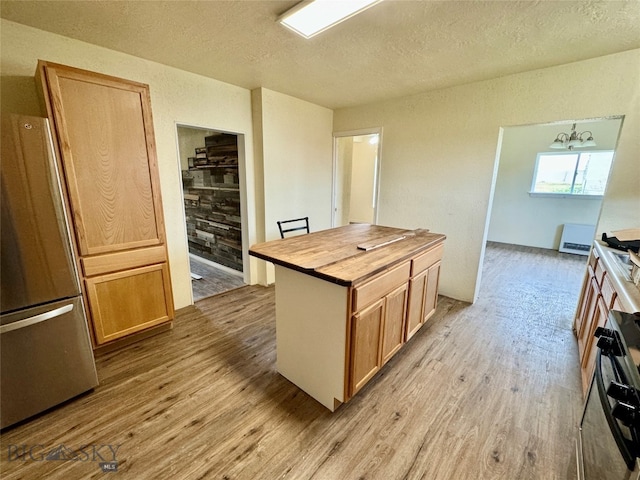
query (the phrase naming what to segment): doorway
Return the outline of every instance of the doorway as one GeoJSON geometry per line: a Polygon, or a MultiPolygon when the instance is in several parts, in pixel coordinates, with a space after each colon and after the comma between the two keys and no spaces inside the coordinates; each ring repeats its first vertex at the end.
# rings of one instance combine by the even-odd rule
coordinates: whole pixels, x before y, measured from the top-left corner
{"type": "Polygon", "coordinates": [[[595,229],[600,213],[604,188],[591,192],[589,187],[607,183],[611,157],[617,145],[622,118],[602,119],[564,122],[551,124],[504,127],[503,132],[487,240],[503,243],[558,250],[564,226],[568,224],[591,225],[595,229]],[[590,131],[595,139],[595,145],[589,147],[565,148],[551,148],[550,144],[559,133],[570,131],[574,124],[577,131],[590,131]],[[542,167],[551,167],[551,171],[543,175],[542,167]],[[602,164],[605,170],[601,173],[598,167],[602,164]],[[576,188],[571,189],[573,182],[576,188]]]}
{"type": "Polygon", "coordinates": [[[381,141],[381,129],[376,129],[336,133],[334,135],[334,165],[333,188],[332,223],[334,227],[346,225],[350,223],[377,223],[381,141]]]}
{"type": "Polygon", "coordinates": [[[182,181],[184,217],[187,237],[193,297],[194,301],[224,292],[244,285],[244,263],[246,255],[243,248],[243,205],[241,163],[239,143],[243,141],[242,135],[198,127],[177,125],[178,149],[182,181]]]}
{"type": "MultiPolygon", "coordinates": [[[[597,227],[600,218],[603,196],[599,195],[573,195],[568,192],[549,191],[544,193],[537,192],[538,169],[541,156],[559,155],[572,152],[579,154],[614,152],[613,160],[604,185],[615,167],[615,154],[624,116],[606,118],[579,120],[568,120],[554,123],[502,127],[500,131],[480,262],[475,298],[479,292],[486,245],[487,241],[501,244],[525,246],[548,250],[559,250],[565,224],[597,227]],[[550,147],[554,140],[561,132],[570,132],[573,124],[578,132],[589,131],[595,140],[596,146],[563,150],[550,147]]],[[[578,162],[574,173],[574,183],[579,176],[585,180],[587,175],[586,171],[579,171],[578,162]]],[[[550,184],[546,187],[558,187],[550,184]]],[[[555,179],[555,184],[562,183],[555,179]]],[[[595,235],[588,242],[593,242],[595,235]]]]}

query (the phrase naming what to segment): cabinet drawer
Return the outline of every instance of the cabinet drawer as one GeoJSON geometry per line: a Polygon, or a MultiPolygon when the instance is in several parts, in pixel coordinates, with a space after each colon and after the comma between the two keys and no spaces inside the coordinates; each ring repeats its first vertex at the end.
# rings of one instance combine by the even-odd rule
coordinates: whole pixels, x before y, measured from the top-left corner
{"type": "Polygon", "coordinates": [[[406,262],[402,264],[366,283],[353,289],[353,306],[354,311],[358,311],[372,302],[382,298],[388,293],[399,286],[408,281],[410,272],[410,262],[406,262]]]}
{"type": "Polygon", "coordinates": [[[417,257],[411,261],[412,266],[411,269],[411,275],[412,277],[420,273],[425,270],[438,261],[442,259],[444,247],[445,245],[441,244],[433,248],[417,257]]]}
{"type": "Polygon", "coordinates": [[[81,259],[83,269],[85,277],[91,277],[97,275],[154,264],[162,263],[167,261],[166,251],[164,245],[141,249],[121,252],[117,252],[90,257],[85,257],[81,259]]]}

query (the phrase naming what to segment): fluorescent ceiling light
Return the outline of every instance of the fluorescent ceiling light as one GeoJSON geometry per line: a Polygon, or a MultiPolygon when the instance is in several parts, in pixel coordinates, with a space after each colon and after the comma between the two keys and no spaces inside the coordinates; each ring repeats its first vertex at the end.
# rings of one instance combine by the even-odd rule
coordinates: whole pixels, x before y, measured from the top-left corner
{"type": "Polygon", "coordinates": [[[297,5],[280,17],[278,21],[282,24],[305,38],[309,38],[361,12],[383,0],[307,0],[297,5]]]}

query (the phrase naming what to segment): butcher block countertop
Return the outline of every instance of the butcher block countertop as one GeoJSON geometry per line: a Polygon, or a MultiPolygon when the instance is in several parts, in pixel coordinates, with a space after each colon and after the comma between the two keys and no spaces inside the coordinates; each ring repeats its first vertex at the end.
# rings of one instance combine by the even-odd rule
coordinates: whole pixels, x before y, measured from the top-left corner
{"type": "Polygon", "coordinates": [[[253,245],[249,250],[249,255],[344,286],[350,286],[361,282],[387,269],[437,245],[445,240],[445,235],[430,232],[423,229],[407,230],[377,225],[363,224],[352,224],[344,226],[253,245]]]}

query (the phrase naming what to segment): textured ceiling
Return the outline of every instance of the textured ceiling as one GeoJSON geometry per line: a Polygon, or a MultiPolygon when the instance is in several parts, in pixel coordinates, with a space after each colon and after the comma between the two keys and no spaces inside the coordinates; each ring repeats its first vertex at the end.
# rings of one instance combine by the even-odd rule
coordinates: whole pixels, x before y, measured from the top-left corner
{"type": "Polygon", "coordinates": [[[640,47],[640,1],[581,1],[559,0],[519,1],[515,0],[473,1],[387,0],[309,40],[305,40],[277,23],[276,18],[297,1],[52,1],[2,0],[0,9],[3,18],[196,73],[250,89],[261,86],[331,108],[350,106],[587,59],[640,47]]]}

